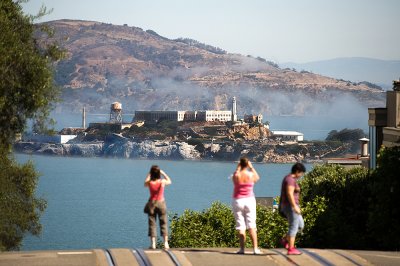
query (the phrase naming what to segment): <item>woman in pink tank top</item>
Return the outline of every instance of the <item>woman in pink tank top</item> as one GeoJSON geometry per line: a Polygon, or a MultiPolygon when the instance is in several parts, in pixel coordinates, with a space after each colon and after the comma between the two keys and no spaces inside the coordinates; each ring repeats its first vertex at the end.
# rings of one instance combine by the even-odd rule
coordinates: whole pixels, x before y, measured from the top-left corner
{"type": "Polygon", "coordinates": [[[150,170],[144,182],[144,186],[149,188],[150,196],[149,201],[154,201],[154,210],[148,214],[148,235],[150,238],[151,244],[150,248],[155,250],[156,246],[156,223],[157,215],[159,220],[161,233],[164,239],[164,248],[169,250],[168,237],[168,227],[167,222],[168,222],[166,205],[164,197],[164,190],[165,186],[171,184],[171,180],[167,174],[156,165],[153,165],[150,170]]]}
{"type": "Polygon", "coordinates": [[[234,187],[232,203],[232,207],[236,222],[236,229],[238,232],[240,246],[240,250],[236,253],[240,254],[244,254],[245,249],[246,229],[248,229],[253,246],[253,254],[260,254],[262,253],[258,247],[256,223],[256,202],[253,190],[254,183],[256,183],[259,179],[259,175],[253,167],[250,161],[246,158],[241,158],[236,170],[232,177],[234,187]]]}

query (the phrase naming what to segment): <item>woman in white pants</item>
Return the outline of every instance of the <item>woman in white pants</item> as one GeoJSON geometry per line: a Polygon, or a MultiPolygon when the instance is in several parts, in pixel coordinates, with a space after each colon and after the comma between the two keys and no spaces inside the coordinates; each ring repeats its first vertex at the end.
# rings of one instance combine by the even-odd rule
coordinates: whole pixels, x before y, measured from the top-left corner
{"type": "Polygon", "coordinates": [[[232,206],[236,222],[236,229],[238,232],[240,246],[240,250],[236,253],[244,255],[246,234],[246,229],[248,229],[253,246],[253,254],[262,254],[258,247],[256,223],[256,202],[253,190],[254,183],[256,183],[259,179],[259,175],[253,167],[250,161],[246,158],[241,158],[236,170],[232,178],[234,186],[232,206]]]}

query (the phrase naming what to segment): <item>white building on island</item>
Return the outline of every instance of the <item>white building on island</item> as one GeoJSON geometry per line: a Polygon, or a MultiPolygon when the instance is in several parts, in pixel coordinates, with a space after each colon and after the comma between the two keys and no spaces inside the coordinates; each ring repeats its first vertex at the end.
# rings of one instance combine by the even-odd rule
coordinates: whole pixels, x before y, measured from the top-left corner
{"type": "Polygon", "coordinates": [[[135,111],[134,121],[158,121],[162,119],[176,121],[221,121],[225,122],[230,121],[237,121],[237,112],[236,99],[237,98],[233,97],[232,102],[232,106],[231,110],[215,110],[193,111],[135,111]]]}
{"type": "Polygon", "coordinates": [[[278,140],[289,142],[299,142],[304,141],[304,134],[296,131],[272,131],[272,137],[278,140]]]}

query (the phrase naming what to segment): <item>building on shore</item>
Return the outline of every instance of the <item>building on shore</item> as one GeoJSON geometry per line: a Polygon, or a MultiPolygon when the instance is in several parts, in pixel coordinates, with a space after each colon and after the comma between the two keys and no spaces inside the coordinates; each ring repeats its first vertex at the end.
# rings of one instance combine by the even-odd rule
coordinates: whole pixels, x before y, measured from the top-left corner
{"type": "Polygon", "coordinates": [[[338,158],[325,158],[323,159],[324,163],[338,165],[345,167],[345,168],[362,167],[368,168],[369,159],[368,148],[369,139],[365,138],[360,138],[362,139],[359,139],[361,146],[361,152],[360,154],[352,155],[347,155],[346,157],[338,158]]]}
{"type": "Polygon", "coordinates": [[[299,142],[304,141],[304,134],[296,131],[272,131],[272,137],[278,140],[285,142],[299,142]]]}
{"type": "Polygon", "coordinates": [[[94,129],[103,130],[105,131],[117,133],[126,128],[129,128],[133,125],[130,123],[123,123],[125,124],[119,123],[101,122],[94,122],[89,124],[89,129],[94,129]]]}
{"type": "Polygon", "coordinates": [[[249,123],[255,123],[262,124],[263,120],[263,118],[262,114],[255,115],[251,114],[249,115],[244,115],[244,122],[249,123]]]}
{"type": "Polygon", "coordinates": [[[208,110],[204,111],[198,111],[197,114],[196,121],[224,121],[222,122],[232,121],[232,117],[234,117],[231,111],[221,111],[211,110],[208,110]]]}
{"type": "Polygon", "coordinates": [[[23,137],[23,141],[29,142],[46,143],[62,144],[66,143],[71,140],[76,138],[78,136],[76,135],[64,135],[60,134],[52,135],[47,135],[34,134],[30,135],[27,135],[23,137]]]}
{"type": "Polygon", "coordinates": [[[352,158],[343,158],[329,159],[327,163],[337,163],[343,165],[360,165],[372,169],[376,168],[378,150],[383,146],[388,147],[400,146],[400,80],[396,81],[393,81],[393,91],[386,91],[386,107],[372,108],[368,108],[369,120],[368,119],[369,131],[369,139],[364,138],[360,139],[361,145],[361,153],[352,158]]]}
{"type": "Polygon", "coordinates": [[[373,169],[376,168],[376,162],[378,151],[382,145],[386,147],[400,146],[400,80],[393,81],[393,91],[386,91],[386,108],[368,108],[369,118],[368,122],[369,128],[369,148],[370,156],[369,167],[373,169]]]}
{"type": "Polygon", "coordinates": [[[233,97],[231,110],[214,110],[192,111],[135,111],[134,121],[140,121],[155,122],[160,120],[183,121],[220,121],[224,122],[233,121],[233,122],[237,121],[237,108],[236,99],[237,98],[233,97]]]}
{"type": "Polygon", "coordinates": [[[134,120],[137,121],[152,121],[167,120],[178,121],[182,121],[186,120],[187,119],[190,120],[194,119],[191,117],[196,117],[196,114],[188,113],[187,116],[185,111],[135,111],[135,115],[134,120]],[[189,119],[189,117],[192,118],[192,119],[189,119]],[[186,114],[186,119],[185,118],[186,114]]]}

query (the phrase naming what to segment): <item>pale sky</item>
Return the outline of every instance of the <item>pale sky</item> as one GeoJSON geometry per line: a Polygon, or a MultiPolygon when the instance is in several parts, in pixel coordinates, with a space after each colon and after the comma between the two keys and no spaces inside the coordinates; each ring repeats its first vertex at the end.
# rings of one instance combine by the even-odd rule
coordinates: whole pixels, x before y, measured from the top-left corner
{"type": "Polygon", "coordinates": [[[389,60],[400,60],[400,36],[399,32],[400,20],[400,0],[197,0],[90,0],[31,0],[23,5],[24,11],[30,14],[36,14],[42,4],[55,10],[40,21],[63,19],[75,19],[96,21],[120,25],[125,24],[142,28],[144,30],[150,29],[165,37],[172,39],[181,37],[189,38],[224,49],[231,53],[239,53],[245,55],[259,56],[278,63],[289,62],[301,63],[343,57],[365,57],[389,60]]]}

